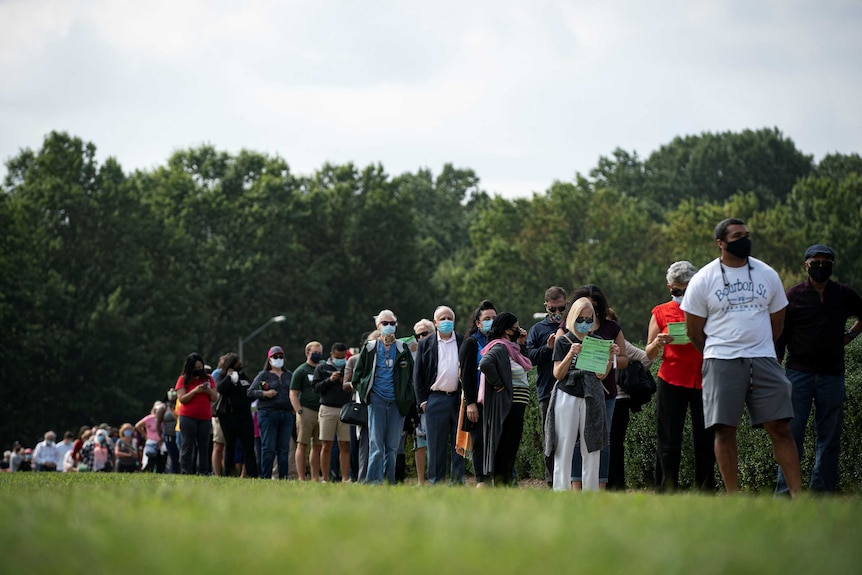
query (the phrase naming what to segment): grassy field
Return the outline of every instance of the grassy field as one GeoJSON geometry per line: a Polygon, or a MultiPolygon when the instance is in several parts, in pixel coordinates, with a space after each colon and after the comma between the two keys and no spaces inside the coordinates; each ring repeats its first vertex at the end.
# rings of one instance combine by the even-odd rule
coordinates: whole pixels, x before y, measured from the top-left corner
{"type": "Polygon", "coordinates": [[[0,573],[31,573],[206,573],[321,573],[344,574],[367,573],[698,573],[858,573],[862,562],[862,498],[823,499],[806,497],[793,501],[765,496],[658,496],[648,493],[557,493],[536,489],[480,490],[464,487],[389,487],[147,475],[18,473],[0,475],[0,573]]]}

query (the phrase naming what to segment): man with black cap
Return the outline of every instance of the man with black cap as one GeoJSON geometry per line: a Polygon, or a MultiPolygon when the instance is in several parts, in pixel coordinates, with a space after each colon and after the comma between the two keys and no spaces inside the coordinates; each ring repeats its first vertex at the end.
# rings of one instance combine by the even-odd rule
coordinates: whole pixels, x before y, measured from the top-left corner
{"type": "MultiPolygon", "coordinates": [[[[836,491],[838,480],[838,467],[845,387],[844,346],[862,331],[862,297],[850,287],[830,280],[836,255],[827,245],[817,244],[809,247],[804,254],[804,265],[809,278],[787,290],[788,305],[783,332],[776,345],[779,360],[787,356],[786,373],[793,386],[792,395],[794,413],[791,428],[801,460],[806,429],[812,404],[815,408],[816,456],[810,484],[812,491],[830,493],[836,491]],[[855,316],[856,321],[850,329],[845,331],[847,320],[855,316]]],[[[783,473],[779,468],[776,493],[785,493],[788,489],[783,473]]]]}

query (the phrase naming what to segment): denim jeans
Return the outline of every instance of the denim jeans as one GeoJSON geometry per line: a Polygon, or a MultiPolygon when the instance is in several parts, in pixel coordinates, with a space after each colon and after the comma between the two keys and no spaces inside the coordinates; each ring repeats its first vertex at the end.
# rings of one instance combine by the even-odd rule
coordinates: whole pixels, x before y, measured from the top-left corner
{"type": "Polygon", "coordinates": [[[179,452],[178,441],[179,435],[174,436],[164,435],[164,444],[168,452],[169,460],[168,473],[175,474],[180,473],[179,452]]]}
{"type": "Polygon", "coordinates": [[[460,406],[460,395],[456,394],[450,395],[432,392],[429,396],[425,409],[428,450],[428,478],[430,484],[442,483],[446,480],[447,461],[451,461],[450,482],[464,484],[465,466],[464,458],[455,451],[455,442],[460,406]]]}
{"type": "Polygon", "coordinates": [[[182,441],[180,458],[181,464],[181,473],[186,474],[192,474],[205,475],[209,473],[209,446],[212,433],[212,419],[201,420],[186,416],[179,416],[182,441]],[[197,454],[197,464],[195,467],[193,457],[197,454]]]}
{"type": "Polygon", "coordinates": [[[404,423],[404,418],[400,413],[396,402],[383,400],[372,391],[368,414],[369,456],[366,483],[382,483],[384,476],[389,484],[396,484],[395,467],[398,448],[404,423]]]}
{"type": "Polygon", "coordinates": [[[273,460],[277,458],[279,477],[281,479],[288,477],[290,461],[290,442],[295,422],[295,417],[293,413],[287,410],[261,409],[257,412],[261,437],[261,478],[268,479],[272,477],[273,467],[273,460]]]}
{"type": "MultiPolygon", "coordinates": [[[[835,492],[838,481],[838,465],[840,449],[840,438],[843,416],[843,406],[846,394],[844,375],[827,375],[787,369],[786,373],[792,384],[792,399],[794,416],[790,423],[791,431],[798,449],[800,461],[802,460],[805,434],[812,405],[815,409],[814,425],[815,429],[815,460],[810,483],[810,490],[820,492],[835,492]]],[[[786,493],[788,489],[782,472],[779,467],[776,489],[776,493],[786,493]]]]}
{"type": "MultiPolygon", "coordinates": [[[[610,444],[600,450],[599,479],[599,483],[604,484],[608,483],[610,460],[610,444]]],[[[581,442],[576,442],[572,462],[572,481],[582,481],[581,472],[583,462],[581,452],[581,442]]],[[[610,429],[612,421],[616,398],[605,399],[607,433],[610,433],[610,429]]]]}

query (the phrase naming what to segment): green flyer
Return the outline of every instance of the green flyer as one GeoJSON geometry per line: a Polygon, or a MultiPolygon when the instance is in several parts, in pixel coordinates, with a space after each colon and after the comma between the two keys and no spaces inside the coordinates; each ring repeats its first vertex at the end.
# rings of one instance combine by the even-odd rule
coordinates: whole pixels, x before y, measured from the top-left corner
{"type": "Polygon", "coordinates": [[[576,368],[586,371],[591,371],[597,373],[602,374],[608,371],[608,364],[610,356],[610,348],[613,343],[611,340],[604,340],[587,336],[582,343],[582,348],[576,363],[576,368]]]}
{"type": "Polygon", "coordinates": [[[668,334],[674,338],[670,345],[683,345],[691,342],[690,341],[686,334],[686,326],[685,322],[670,322],[668,325],[668,334]]]}

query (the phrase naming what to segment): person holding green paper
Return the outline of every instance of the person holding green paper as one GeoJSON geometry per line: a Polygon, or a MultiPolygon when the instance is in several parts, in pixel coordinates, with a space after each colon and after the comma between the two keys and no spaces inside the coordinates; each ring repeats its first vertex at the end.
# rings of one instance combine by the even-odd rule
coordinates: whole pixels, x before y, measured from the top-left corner
{"type": "MultiPolygon", "coordinates": [[[[571,297],[572,302],[582,297],[588,297],[595,311],[594,329],[591,333],[592,337],[604,340],[613,341],[616,345],[616,354],[612,359],[610,367],[602,381],[604,394],[605,409],[608,422],[612,421],[618,389],[616,383],[617,370],[625,370],[628,365],[628,358],[625,352],[625,338],[620,325],[609,317],[609,308],[608,300],[603,291],[597,285],[587,284],[574,291],[571,297]]],[[[600,456],[599,485],[600,490],[606,489],[609,480],[610,462],[610,446],[605,446],[600,456]]],[[[575,489],[580,489],[582,479],[579,473],[583,467],[580,445],[576,444],[571,467],[573,472],[571,479],[575,489]]],[[[564,314],[563,324],[557,333],[558,337],[562,335],[567,322],[567,315],[564,314]]]]}
{"type": "Polygon", "coordinates": [[[570,306],[566,322],[567,332],[556,338],[552,359],[554,363],[553,374],[557,381],[553,389],[545,424],[546,433],[544,456],[554,456],[553,489],[559,491],[570,489],[599,490],[600,450],[609,445],[607,420],[602,379],[606,378],[611,368],[611,357],[620,354],[619,346],[611,340],[603,343],[609,343],[604,372],[598,373],[578,368],[578,360],[590,335],[595,333],[598,325],[593,305],[588,297],[580,297],[570,306]],[[580,471],[581,482],[571,482],[573,453],[580,439],[582,467],[580,471]]]}
{"type": "Polygon", "coordinates": [[[703,356],[686,337],[682,341],[674,334],[673,328],[681,324],[684,332],[685,315],[680,306],[689,282],[698,270],[689,261],[676,261],[667,269],[666,278],[671,300],[653,308],[648,333],[646,352],[648,358],[653,361],[663,352],[663,360],[658,373],[657,388],[657,453],[655,473],[656,488],[658,492],[673,491],[679,487],[679,473],[681,458],[683,433],[687,410],[691,411],[695,474],[694,487],[704,491],[714,491],[716,486],[715,474],[714,429],[705,429],[704,422],[702,386],[702,370],[703,356]]]}

